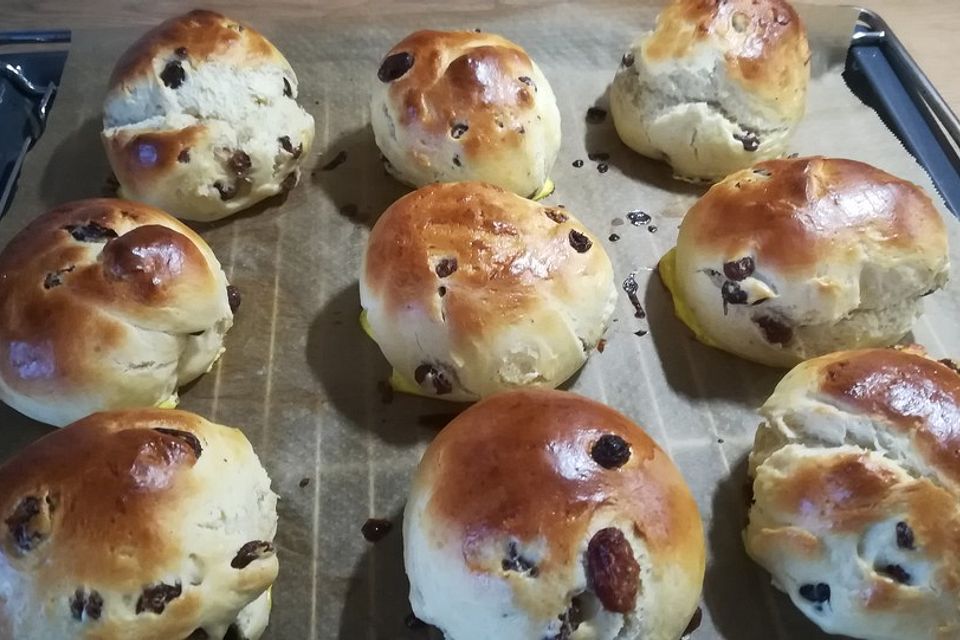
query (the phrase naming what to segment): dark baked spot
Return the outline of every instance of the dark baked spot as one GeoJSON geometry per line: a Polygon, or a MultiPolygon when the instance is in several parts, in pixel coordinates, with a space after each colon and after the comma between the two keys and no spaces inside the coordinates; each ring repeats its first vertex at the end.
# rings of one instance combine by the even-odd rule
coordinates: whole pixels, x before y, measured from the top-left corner
{"type": "Polygon", "coordinates": [[[580,168],[582,167],[584,163],[582,159],[577,159],[572,162],[572,166],[575,168],[580,168]]]}
{"type": "Polygon", "coordinates": [[[185,72],[179,59],[167,63],[160,75],[162,81],[168,88],[176,89],[180,87],[185,80],[185,72]]]}
{"type": "Polygon", "coordinates": [[[790,343],[793,337],[793,329],[783,321],[767,314],[753,318],[753,322],[759,327],[767,341],[772,344],[786,345],[790,343]]]}
{"type": "Polygon", "coordinates": [[[148,612],[159,614],[163,613],[167,604],[171,601],[181,596],[182,592],[182,586],[178,581],[175,585],[169,585],[164,583],[160,583],[146,587],[137,601],[135,610],[137,614],[148,612]]]}
{"type": "Polygon", "coordinates": [[[609,235],[608,239],[612,242],[616,242],[620,240],[621,238],[618,234],[614,233],[613,233],[609,235]]]}
{"type": "Polygon", "coordinates": [[[321,167],[321,171],[328,171],[332,170],[336,168],[345,162],[347,158],[347,151],[341,150],[327,163],[321,167]]]}
{"type": "Polygon", "coordinates": [[[289,191],[293,189],[296,185],[298,179],[296,171],[291,171],[283,180],[280,186],[283,191],[289,191]]]}
{"type": "Polygon", "coordinates": [[[640,586],[640,569],[628,540],[619,529],[611,527],[599,530],[590,540],[587,551],[587,575],[588,583],[606,610],[618,613],[627,613],[633,611],[640,586]]]}
{"type": "Polygon", "coordinates": [[[682,639],[687,638],[699,628],[702,622],[702,618],[703,616],[701,607],[698,606],[687,626],[681,636],[682,639]]]}
{"type": "Polygon", "coordinates": [[[284,77],[283,80],[283,96],[292,98],[292,87],[288,79],[284,77]]]}
{"type": "Polygon", "coordinates": [[[303,146],[301,142],[295,149],[293,146],[289,136],[282,136],[278,138],[279,144],[284,151],[292,155],[295,160],[302,155],[303,146]]]}
{"type": "Polygon", "coordinates": [[[231,561],[230,566],[235,569],[243,569],[253,562],[260,559],[274,555],[275,551],[274,546],[269,542],[265,541],[255,540],[246,543],[240,548],[235,556],[231,561]]]}
{"type": "Polygon", "coordinates": [[[81,620],[86,603],[86,598],[83,589],[78,588],[70,599],[69,604],[71,615],[75,620],[81,620]]]}
{"type": "Polygon", "coordinates": [[[42,498],[35,496],[26,496],[20,501],[12,514],[4,521],[17,548],[23,552],[28,552],[33,550],[47,538],[51,532],[52,526],[51,516],[56,507],[55,500],[48,495],[42,498]]]}
{"type": "Polygon", "coordinates": [[[453,139],[460,139],[469,129],[469,125],[462,123],[456,123],[452,125],[450,134],[453,139]]]}
{"type": "Polygon", "coordinates": [[[415,614],[411,613],[405,617],[404,624],[407,629],[414,630],[420,630],[425,629],[428,625],[417,617],[415,614]]]}
{"type": "Polygon", "coordinates": [[[652,219],[650,215],[641,210],[634,210],[627,213],[626,216],[627,220],[634,226],[642,226],[648,224],[652,219]]]}
{"type": "Polygon", "coordinates": [[[537,87],[533,80],[529,77],[525,76],[522,76],[517,79],[522,83],[533,88],[536,93],[537,91],[537,87]]]}
{"type": "Polygon", "coordinates": [[[911,584],[911,575],[901,565],[895,564],[888,564],[884,566],[876,568],[877,572],[888,577],[901,584],[911,584]]]}
{"type": "Polygon", "coordinates": [[[46,274],[43,285],[45,289],[50,289],[61,285],[63,281],[63,274],[71,272],[75,269],[74,265],[69,266],[69,267],[46,274]]]}
{"type": "Polygon", "coordinates": [[[366,541],[375,543],[381,540],[393,529],[393,523],[386,519],[370,518],[364,524],[361,529],[361,532],[366,541]]]}
{"type": "Polygon", "coordinates": [[[198,438],[195,434],[185,431],[175,429],[163,428],[154,428],[153,430],[157,432],[177,439],[184,442],[193,450],[196,459],[200,459],[202,452],[202,446],[198,438]]]}
{"type": "Polygon", "coordinates": [[[76,621],[81,621],[86,613],[87,619],[98,620],[101,616],[104,602],[100,594],[96,590],[92,590],[88,596],[83,588],[77,588],[75,592],[69,601],[71,615],[76,621]]]}
{"type": "Polygon", "coordinates": [[[179,152],[177,157],[177,161],[181,163],[190,163],[190,152],[189,148],[185,148],[179,152]]]}
{"type": "Polygon", "coordinates": [[[579,253],[586,253],[592,246],[592,242],[585,234],[581,233],[575,229],[571,229],[568,235],[569,242],[572,248],[579,253]]]}
{"type": "Polygon", "coordinates": [[[723,264],[723,272],[729,280],[741,281],[753,274],[755,270],[755,266],[754,259],[748,255],[738,260],[727,262],[723,264]]]}
{"type": "Polygon", "coordinates": [[[897,546],[902,549],[911,550],[915,550],[915,536],[911,527],[906,522],[902,521],[896,524],[896,534],[897,546]]]}
{"type": "Polygon", "coordinates": [[[236,149],[228,160],[227,165],[230,171],[235,175],[239,177],[242,177],[248,174],[252,165],[250,157],[246,152],[236,149]]]}
{"type": "Polygon", "coordinates": [[[744,133],[739,133],[733,134],[733,138],[741,143],[745,151],[752,152],[756,151],[760,145],[760,140],[756,132],[747,131],[744,133]]]}
{"type": "Polygon", "coordinates": [[[421,386],[428,381],[433,387],[437,395],[442,395],[451,393],[453,389],[452,384],[444,372],[432,365],[424,363],[417,367],[414,373],[415,381],[421,386]]]}
{"type": "Polygon", "coordinates": [[[413,55],[408,52],[399,52],[386,57],[382,62],[377,74],[380,81],[386,83],[394,81],[405,75],[414,64],[415,60],[413,55]]]}
{"type": "Polygon", "coordinates": [[[221,181],[214,181],[213,187],[217,190],[222,201],[228,201],[234,198],[237,194],[237,189],[235,185],[226,185],[221,181]]]}
{"type": "Polygon", "coordinates": [[[621,62],[622,66],[627,67],[632,67],[635,61],[633,52],[628,52],[623,55],[621,62]]]}
{"type": "Polygon", "coordinates": [[[568,220],[568,216],[563,212],[556,208],[546,207],[544,210],[544,214],[553,221],[558,224],[562,224],[568,220]]]}
{"type": "Polygon", "coordinates": [[[446,295],[447,291],[446,287],[441,285],[438,289],[438,294],[440,297],[444,297],[446,295]]]}
{"type": "Polygon", "coordinates": [[[586,118],[586,122],[590,124],[598,124],[603,122],[607,115],[607,111],[597,107],[591,107],[587,109],[586,118]]]}
{"type": "Polygon", "coordinates": [[[233,285],[228,285],[226,288],[228,303],[232,313],[236,313],[240,306],[242,299],[239,288],[233,285]]]}
{"type": "Polygon", "coordinates": [[[450,258],[443,258],[436,264],[435,271],[436,275],[440,278],[444,278],[448,277],[457,271],[458,267],[458,262],[456,257],[450,258]]]}
{"type": "Polygon", "coordinates": [[[747,304],[748,298],[748,294],[735,282],[729,281],[725,281],[721,287],[721,294],[724,305],[724,313],[726,314],[728,304],[733,305],[740,305],[747,304]]]}
{"type": "Polygon", "coordinates": [[[629,461],[631,454],[630,445],[620,436],[613,434],[605,434],[598,439],[591,449],[591,456],[595,462],[605,469],[612,469],[621,467],[629,461]]]}
{"type": "Polygon", "coordinates": [[[91,590],[90,594],[88,597],[85,612],[88,617],[95,620],[100,618],[104,602],[100,594],[95,590],[91,590]]]}
{"type": "Polygon", "coordinates": [[[119,237],[117,232],[96,222],[91,221],[81,225],[67,225],[63,228],[68,231],[75,240],[82,242],[106,242],[111,239],[119,237]]]}
{"type": "Polygon", "coordinates": [[[799,595],[807,601],[820,605],[829,601],[831,596],[831,590],[829,585],[825,583],[819,583],[815,584],[805,584],[800,586],[799,591],[799,595]]]}
{"type": "Polygon", "coordinates": [[[517,132],[522,135],[525,134],[525,127],[521,125],[518,129],[517,132]]]}
{"type": "Polygon", "coordinates": [[[537,577],[539,570],[534,562],[522,556],[515,541],[510,541],[507,548],[507,552],[501,564],[503,572],[514,572],[527,574],[530,578],[537,577]]]}
{"type": "Polygon", "coordinates": [[[454,155],[453,160],[453,164],[458,167],[461,167],[462,165],[459,155],[454,155]]]}

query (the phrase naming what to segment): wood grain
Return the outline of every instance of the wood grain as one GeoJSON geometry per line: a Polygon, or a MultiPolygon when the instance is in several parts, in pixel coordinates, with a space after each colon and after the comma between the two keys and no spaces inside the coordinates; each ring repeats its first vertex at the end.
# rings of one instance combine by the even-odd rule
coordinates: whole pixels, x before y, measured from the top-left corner
{"type": "MultiPolygon", "coordinates": [[[[867,5],[886,19],[955,111],[960,111],[960,77],[954,72],[957,41],[954,31],[960,28],[960,1],[926,0],[872,0],[867,5]]],[[[1,0],[0,7],[3,16],[0,29],[142,25],[148,25],[197,6],[197,0],[1,0]]],[[[483,11],[502,6],[536,6],[556,4],[547,0],[203,0],[204,7],[230,13],[255,23],[258,17],[312,19],[354,14],[360,16],[374,11],[380,15],[437,10],[483,11]]],[[[805,0],[814,4],[828,5],[851,4],[834,0],[805,0]]],[[[662,0],[634,0],[639,3],[660,4],[662,0]]]]}

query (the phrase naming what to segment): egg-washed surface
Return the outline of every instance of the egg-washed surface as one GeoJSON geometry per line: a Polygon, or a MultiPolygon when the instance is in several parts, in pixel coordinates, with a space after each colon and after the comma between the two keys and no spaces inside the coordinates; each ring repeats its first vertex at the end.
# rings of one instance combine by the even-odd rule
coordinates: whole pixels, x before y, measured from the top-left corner
{"type": "MultiPolygon", "coordinates": [[[[639,300],[649,317],[641,321],[622,292],[604,351],[593,355],[570,389],[613,406],[644,427],[676,463],[690,485],[706,522],[708,561],[702,623],[693,640],[826,640],[743,552],[745,461],[758,421],[755,410],[771,393],[782,372],[746,363],[699,344],[675,317],[668,297],[652,268],[675,243],[679,216],[700,193],[619,145],[610,118],[588,126],[586,109],[598,104],[633,36],[653,25],[656,9],[600,0],[579,6],[465,12],[421,11],[384,5],[376,16],[352,7],[335,16],[282,23],[240,14],[284,53],[299,77],[299,101],[317,120],[317,138],[302,182],[278,208],[273,200],[259,213],[200,229],[244,297],[221,364],[184,393],[182,406],[221,423],[243,425],[281,495],[277,544],[282,568],[276,586],[267,640],[349,638],[381,637],[409,640],[431,636],[403,625],[409,610],[400,556],[399,517],[414,469],[425,446],[460,407],[397,393],[392,400],[381,384],[390,372],[374,342],[364,335],[356,320],[360,309],[356,278],[369,226],[406,189],[384,174],[368,125],[369,88],[386,50],[419,28],[474,29],[500,34],[523,47],[553,84],[564,125],[563,146],[553,176],[558,189],[543,204],[564,205],[592,230],[611,257],[618,286],[634,271],[639,300]],[[392,519],[395,529],[374,546],[359,531],[370,516],[392,519]],[[639,209],[651,215],[656,234],[630,224],[625,214],[639,209]],[[587,154],[609,153],[603,175],[587,154]],[[342,150],[347,154],[340,166],[321,172],[342,150]],[[353,218],[339,213],[349,205],[357,207],[353,218]]],[[[48,129],[27,160],[16,201],[0,228],[3,243],[37,214],[63,201],[98,193],[108,170],[99,146],[100,112],[109,74],[121,52],[139,36],[131,28],[78,32],[48,129]]],[[[856,14],[826,11],[821,20],[802,10],[815,55],[808,110],[790,152],[843,156],[870,163],[932,190],[928,181],[870,110],[858,104],[840,79],[838,66],[824,76],[825,62],[844,59],[843,41],[856,14]]],[[[939,358],[960,355],[958,280],[924,300],[926,311],[913,336],[939,358]]],[[[0,456],[6,456],[46,430],[0,407],[0,456]]],[[[947,220],[954,264],[960,264],[958,223],[947,220]]]]}

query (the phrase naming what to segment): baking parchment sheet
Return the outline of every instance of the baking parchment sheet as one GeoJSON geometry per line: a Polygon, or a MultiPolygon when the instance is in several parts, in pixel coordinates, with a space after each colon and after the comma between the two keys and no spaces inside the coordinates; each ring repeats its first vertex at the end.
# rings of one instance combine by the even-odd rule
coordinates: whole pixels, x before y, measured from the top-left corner
{"type": "MultiPolygon", "coordinates": [[[[745,520],[745,460],[758,420],[754,412],[785,372],[748,363],[697,343],[673,316],[670,301],[653,269],[659,257],[674,244],[681,215],[705,187],[674,181],[666,167],[636,156],[618,141],[610,118],[597,125],[584,121],[588,106],[606,106],[606,89],[630,41],[653,24],[655,9],[626,2],[594,2],[535,9],[508,6],[486,11],[416,12],[384,19],[365,9],[291,22],[271,20],[267,4],[261,14],[238,14],[269,36],[289,59],[300,79],[300,101],[317,120],[316,153],[307,162],[302,186],[251,211],[214,224],[197,225],[244,296],[221,362],[183,393],[182,407],[244,430],[255,446],[281,497],[278,542],[281,564],[267,640],[423,638],[426,632],[406,629],[407,586],[402,567],[400,521],[408,481],[426,444],[461,405],[386,392],[387,364],[357,324],[359,259],[370,227],[385,207],[408,190],[384,174],[369,125],[368,97],[382,55],[408,32],[420,28],[475,28],[500,33],[524,46],[551,80],[563,117],[563,147],[554,174],[558,190],[547,202],[565,205],[601,238],[614,263],[618,283],[635,271],[647,317],[639,320],[623,294],[605,346],[567,386],[621,410],[641,425],[673,456],[691,486],[705,522],[709,557],[703,600],[703,621],[694,638],[802,640],[826,637],[770,585],[766,574],[746,558],[739,535],[745,520]],[[362,539],[359,527],[371,516],[391,518],[394,530],[375,546],[362,539]],[[639,208],[653,216],[649,226],[632,226],[624,215],[639,208]],[[608,153],[609,172],[601,174],[587,153],[608,153]],[[320,169],[341,151],[347,158],[336,170],[320,169]]],[[[77,32],[47,132],[28,158],[14,206],[0,228],[3,243],[39,213],[67,200],[101,195],[109,170],[99,141],[101,101],[113,63],[140,31],[115,28],[77,32]]],[[[791,151],[865,160],[933,190],[927,176],[874,114],[850,93],[840,75],[857,11],[850,9],[805,8],[815,59],[807,117],[796,133],[791,151]]],[[[939,357],[960,354],[960,277],[929,298],[913,337],[939,357]]],[[[4,407],[0,409],[0,460],[49,430],[4,407]]],[[[947,214],[954,262],[960,264],[960,225],[947,214]]]]}

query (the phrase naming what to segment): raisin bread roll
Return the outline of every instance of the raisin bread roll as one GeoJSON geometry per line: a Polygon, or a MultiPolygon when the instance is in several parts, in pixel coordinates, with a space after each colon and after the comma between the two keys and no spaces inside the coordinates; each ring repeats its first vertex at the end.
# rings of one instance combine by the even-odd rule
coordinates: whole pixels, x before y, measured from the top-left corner
{"type": "Polygon", "coordinates": [[[768,161],[732,175],[716,185],[694,204],[682,222],[676,248],[660,261],[659,272],[672,293],[677,314],[704,343],[770,366],[792,366],[805,359],[844,349],[892,345],[907,333],[922,310],[921,298],[941,288],[947,280],[949,264],[946,230],[942,216],[922,188],[863,163],[847,160],[816,157],[768,161]]]}
{"type": "Polygon", "coordinates": [[[744,537],[748,553],[771,573],[774,585],[783,590],[805,615],[827,632],[871,640],[946,640],[960,637],[960,377],[953,362],[932,360],[917,350],[873,349],[837,353],[807,361],[790,371],[760,410],[763,418],[750,459],[754,499],[744,537]]]}
{"type": "Polygon", "coordinates": [[[230,285],[210,247],[196,233],[166,213],[143,204],[121,200],[99,199],[67,203],[37,218],[10,241],[0,255],[0,400],[31,418],[60,427],[97,411],[127,407],[176,406],[177,389],[208,371],[224,350],[224,336],[232,325],[239,292],[230,285]]]}
{"type": "Polygon", "coordinates": [[[198,10],[170,19],[144,35],[123,54],[112,74],[104,106],[103,139],[110,163],[120,184],[120,196],[153,204],[185,219],[205,221],[220,219],[293,187],[299,180],[302,162],[309,156],[314,136],[314,119],[297,103],[298,79],[284,56],[256,30],[215,13],[198,10]]]}
{"type": "Polygon", "coordinates": [[[546,207],[491,185],[479,183],[432,184],[402,198],[385,211],[370,234],[360,275],[360,296],[368,330],[394,369],[393,385],[400,390],[457,401],[472,401],[502,390],[528,386],[556,387],[578,370],[602,337],[617,301],[612,266],[604,248],[580,222],[564,209],[546,207]]]}
{"type": "Polygon", "coordinates": [[[611,88],[611,110],[616,130],[624,143],[642,155],[668,162],[680,178],[716,180],[756,162],[784,154],[792,131],[803,117],[810,74],[810,52],[804,27],[795,11],[786,0],[672,0],[658,17],[655,30],[642,36],[624,56],[611,88]]]}
{"type": "Polygon", "coordinates": [[[150,640],[243,638],[257,640],[266,626],[270,609],[270,588],[279,570],[273,543],[277,523],[276,500],[270,480],[244,435],[238,430],[213,424],[195,415],[179,411],[150,409],[96,414],[34,442],[0,468],[0,638],[59,640],[150,640]]]}
{"type": "Polygon", "coordinates": [[[473,406],[453,420],[427,448],[413,482],[404,517],[404,562],[411,586],[411,602],[416,616],[440,628],[449,640],[528,640],[532,638],[564,638],[572,640],[678,640],[697,608],[704,573],[705,551],[702,525],[696,504],[678,469],[641,428],[609,407],[573,394],[549,390],[526,390],[499,394],[473,406]]]}
{"type": "Polygon", "coordinates": [[[493,184],[528,198],[550,192],[549,176],[558,154],[561,140],[560,115],[551,86],[539,68],[521,47],[493,33],[418,31],[394,46],[383,59],[372,95],[371,114],[376,141],[387,162],[386,167],[398,180],[417,187],[434,182],[482,181],[493,184]]]}

